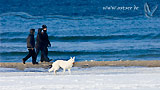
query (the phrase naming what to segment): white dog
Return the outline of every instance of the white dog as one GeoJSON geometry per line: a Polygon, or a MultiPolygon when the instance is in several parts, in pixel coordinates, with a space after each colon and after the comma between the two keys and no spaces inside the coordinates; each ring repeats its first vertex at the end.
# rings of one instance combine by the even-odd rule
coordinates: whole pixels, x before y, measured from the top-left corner
{"type": "Polygon", "coordinates": [[[63,69],[63,73],[65,73],[65,70],[68,69],[70,75],[71,73],[71,69],[75,61],[75,57],[72,58],[72,56],[68,61],[60,60],[55,61],[52,65],[52,69],[51,67],[48,71],[50,72],[54,70],[54,74],[56,75],[56,71],[61,67],[63,69]]]}

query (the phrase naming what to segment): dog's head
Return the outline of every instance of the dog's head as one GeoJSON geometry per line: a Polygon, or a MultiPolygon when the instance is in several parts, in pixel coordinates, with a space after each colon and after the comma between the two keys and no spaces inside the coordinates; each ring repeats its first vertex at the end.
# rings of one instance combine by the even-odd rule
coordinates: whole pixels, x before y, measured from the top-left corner
{"type": "Polygon", "coordinates": [[[70,57],[69,61],[71,61],[74,65],[75,59],[75,57],[70,57]]]}

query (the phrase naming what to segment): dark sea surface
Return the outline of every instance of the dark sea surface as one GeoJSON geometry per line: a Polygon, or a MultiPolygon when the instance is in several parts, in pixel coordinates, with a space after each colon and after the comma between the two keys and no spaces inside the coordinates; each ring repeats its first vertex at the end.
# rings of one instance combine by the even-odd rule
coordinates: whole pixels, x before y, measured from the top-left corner
{"type": "MultiPolygon", "coordinates": [[[[29,33],[29,29],[33,28],[36,29],[35,38],[37,34],[37,29],[41,27],[45,23],[48,27],[48,33],[50,41],[51,41],[52,47],[49,47],[49,58],[55,59],[69,59],[71,55],[76,57],[76,61],[84,61],[88,60],[103,61],[129,60],[160,60],[160,0],[78,0],[40,0],[0,0],[0,62],[21,62],[21,59],[25,57],[28,53],[26,46],[26,39],[29,33]],[[153,16],[149,17],[145,16],[144,7],[145,2],[146,4],[147,2],[151,10],[154,6],[159,5],[153,16]],[[132,7],[132,10],[123,10],[115,9],[117,10],[108,9],[104,9],[104,7],[132,7]],[[133,9],[138,6],[138,9],[133,9]]],[[[40,53],[38,59],[38,62],[40,57],[40,53]]],[[[28,62],[32,61],[30,59],[28,62]]]]}

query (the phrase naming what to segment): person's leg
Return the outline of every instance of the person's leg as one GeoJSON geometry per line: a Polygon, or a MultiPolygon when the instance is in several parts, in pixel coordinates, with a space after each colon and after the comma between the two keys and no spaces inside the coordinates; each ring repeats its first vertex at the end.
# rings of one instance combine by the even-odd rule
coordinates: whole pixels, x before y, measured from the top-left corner
{"type": "Polygon", "coordinates": [[[42,53],[43,57],[43,61],[48,62],[49,60],[47,56],[47,52],[48,54],[47,50],[48,52],[47,47],[44,47],[42,51],[44,51],[42,53]]]}
{"type": "Polygon", "coordinates": [[[48,52],[48,48],[46,46],[45,50],[47,51],[45,51],[48,63],[49,61],[48,52]]]}
{"type": "Polygon", "coordinates": [[[40,59],[41,62],[45,61],[45,56],[44,58],[45,51],[44,47],[42,48],[41,49],[41,61],[40,59]]]}
{"type": "Polygon", "coordinates": [[[36,61],[36,53],[34,48],[32,51],[32,63],[34,64],[38,64],[36,61]]]}
{"type": "Polygon", "coordinates": [[[26,61],[32,56],[32,52],[31,49],[28,49],[29,51],[28,55],[24,58],[22,59],[25,61],[26,61]]]}
{"type": "Polygon", "coordinates": [[[44,60],[43,50],[41,53],[41,57],[40,61],[43,62],[44,60]]]}
{"type": "Polygon", "coordinates": [[[46,52],[45,50],[46,54],[46,58],[47,56],[46,62],[49,62],[53,60],[51,59],[49,59],[48,54],[48,48],[47,47],[45,48],[46,52]]]}
{"type": "Polygon", "coordinates": [[[38,56],[40,49],[41,48],[36,48],[36,56],[38,56]]]}
{"type": "Polygon", "coordinates": [[[45,48],[46,52],[46,56],[48,57],[48,48],[47,47],[45,48]]]}
{"type": "Polygon", "coordinates": [[[40,51],[40,48],[36,48],[36,61],[38,56],[38,55],[40,51]]]}

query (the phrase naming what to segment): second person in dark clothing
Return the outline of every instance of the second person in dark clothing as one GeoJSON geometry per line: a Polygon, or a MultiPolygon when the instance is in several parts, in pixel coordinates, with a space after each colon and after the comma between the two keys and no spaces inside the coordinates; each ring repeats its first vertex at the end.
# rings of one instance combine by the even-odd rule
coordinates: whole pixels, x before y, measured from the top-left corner
{"type": "MultiPolygon", "coordinates": [[[[39,27],[38,32],[36,39],[36,47],[35,45],[36,49],[36,58],[41,50],[41,54],[45,54],[44,49],[43,51],[44,46],[42,38],[43,38],[42,35],[42,28],[40,28],[39,27]]],[[[41,58],[41,62],[44,62],[42,60],[41,58]]]]}

